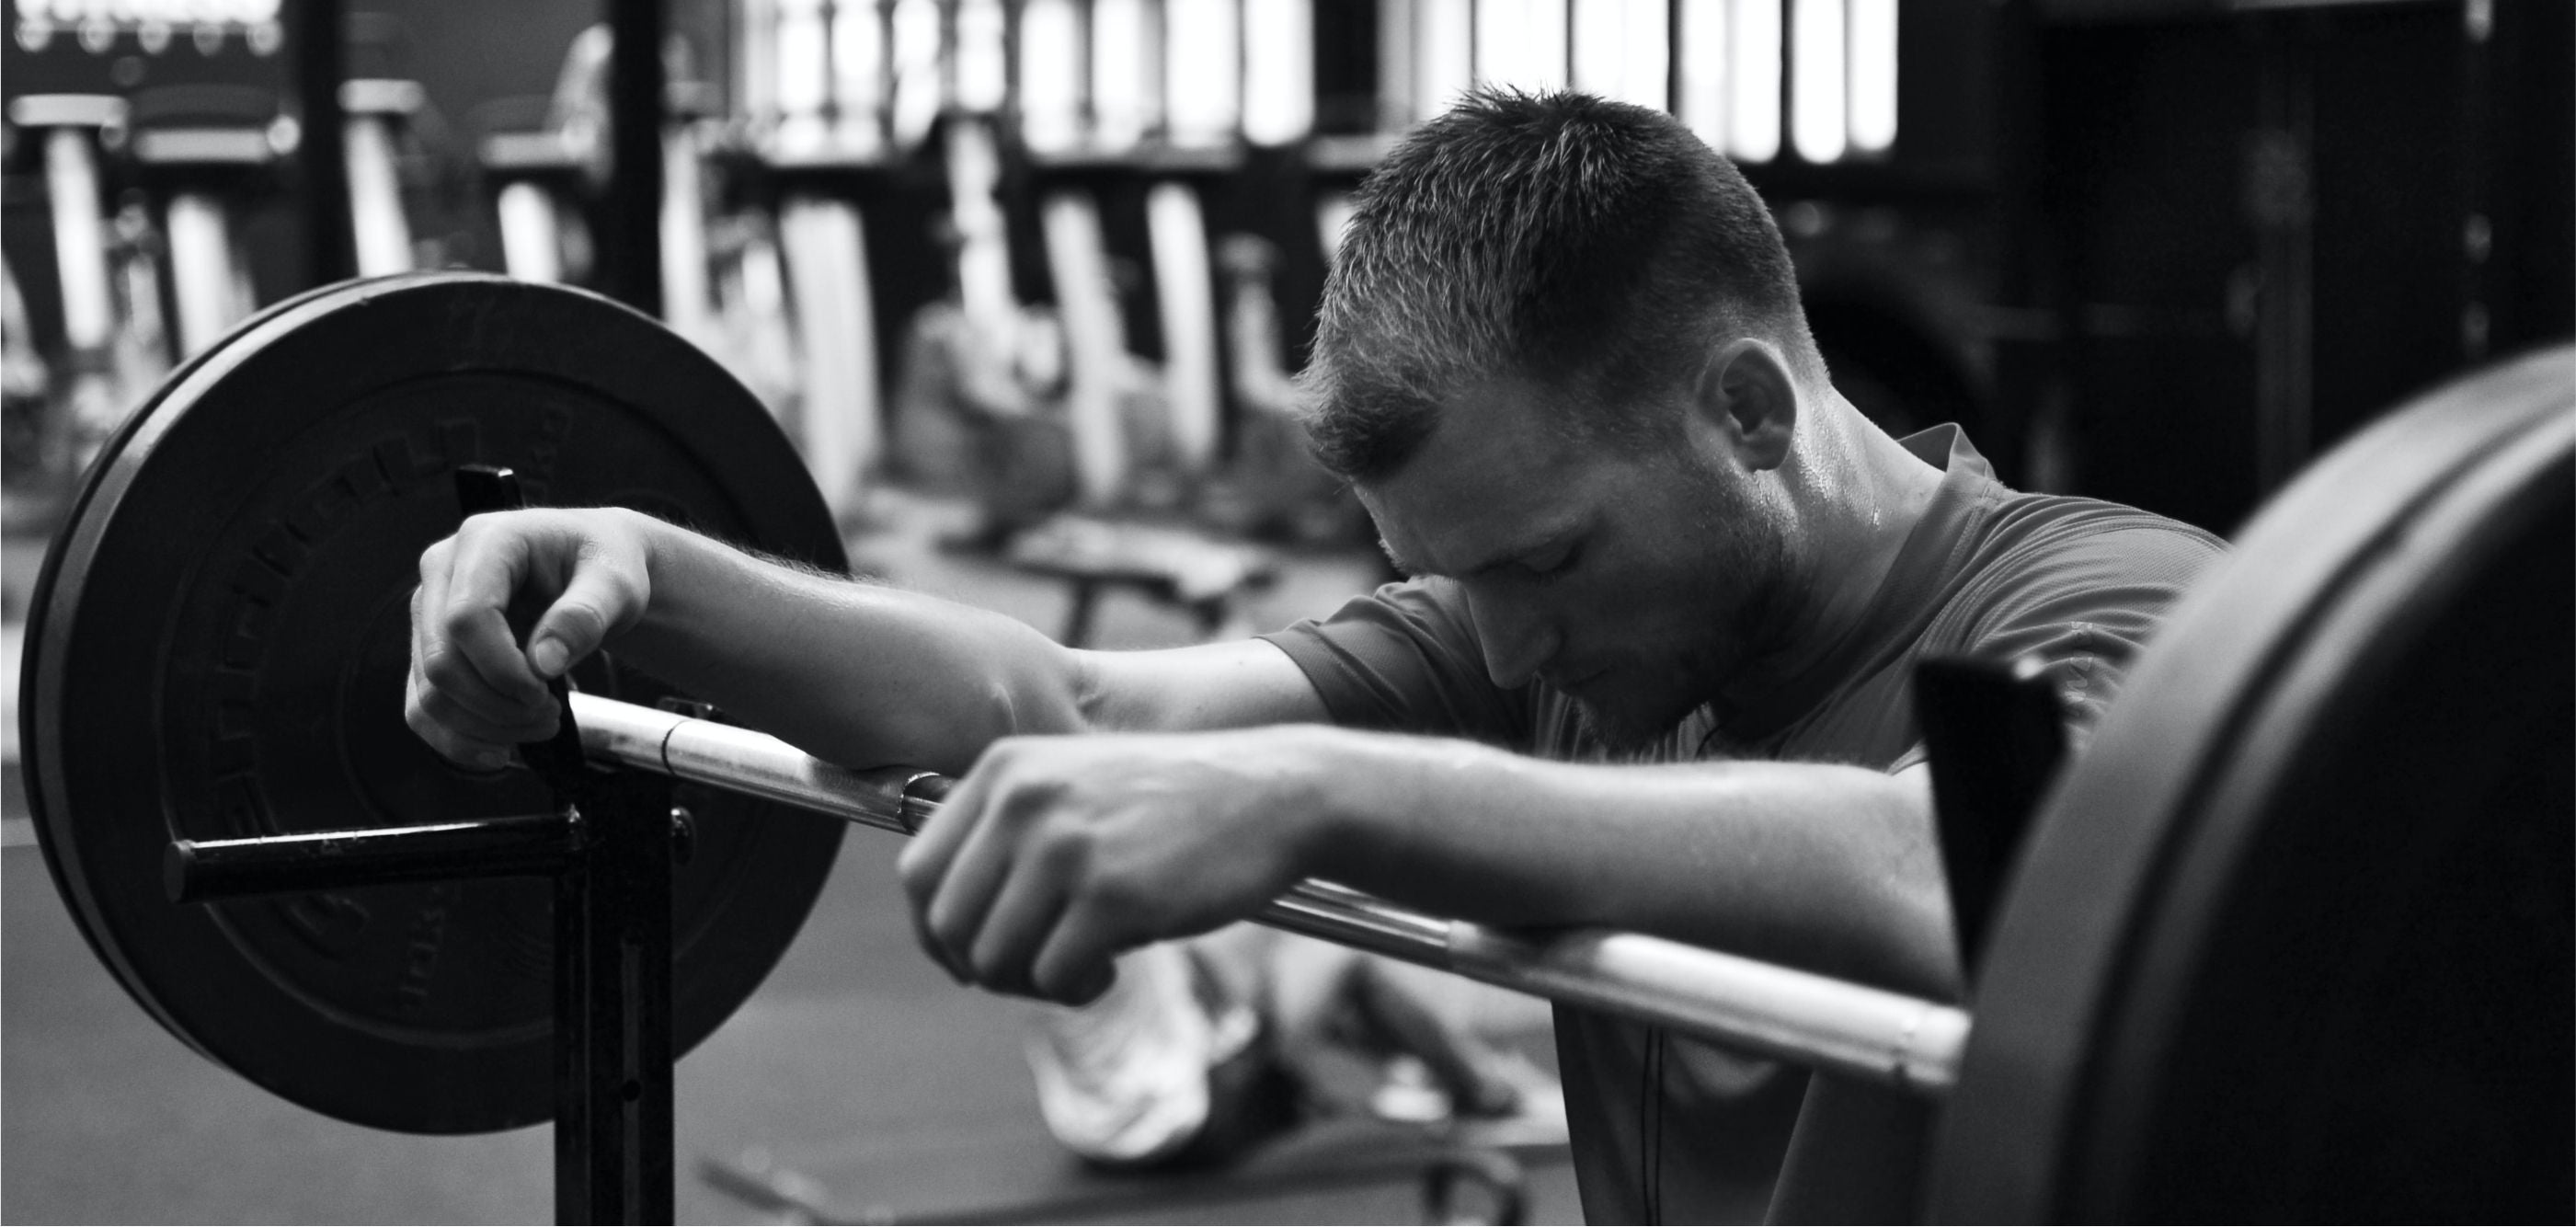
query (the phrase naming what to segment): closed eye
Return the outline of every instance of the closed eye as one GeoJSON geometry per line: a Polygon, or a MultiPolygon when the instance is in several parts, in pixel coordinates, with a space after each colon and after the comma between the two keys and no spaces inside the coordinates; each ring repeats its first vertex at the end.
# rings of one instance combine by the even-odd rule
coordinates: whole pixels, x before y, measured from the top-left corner
{"type": "Polygon", "coordinates": [[[1521,566],[1540,582],[1551,583],[1562,578],[1573,570],[1579,555],[1571,542],[1523,559],[1521,566]]]}

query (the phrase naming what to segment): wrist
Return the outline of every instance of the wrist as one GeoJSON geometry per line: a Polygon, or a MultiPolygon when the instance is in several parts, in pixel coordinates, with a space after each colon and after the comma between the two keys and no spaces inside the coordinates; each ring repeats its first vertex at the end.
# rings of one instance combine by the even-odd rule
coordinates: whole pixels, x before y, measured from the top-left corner
{"type": "Polygon", "coordinates": [[[716,543],[648,514],[624,508],[612,508],[640,570],[640,603],[621,636],[631,649],[656,650],[691,643],[694,613],[688,606],[691,592],[708,590],[703,575],[714,562],[702,554],[716,543]]]}
{"type": "Polygon", "coordinates": [[[1404,876],[1421,855],[1425,817],[1458,801],[1463,776],[1475,770],[1475,761],[1494,751],[1468,742],[1312,726],[1310,777],[1315,790],[1308,807],[1307,860],[1311,874],[1358,886],[1404,876]]]}

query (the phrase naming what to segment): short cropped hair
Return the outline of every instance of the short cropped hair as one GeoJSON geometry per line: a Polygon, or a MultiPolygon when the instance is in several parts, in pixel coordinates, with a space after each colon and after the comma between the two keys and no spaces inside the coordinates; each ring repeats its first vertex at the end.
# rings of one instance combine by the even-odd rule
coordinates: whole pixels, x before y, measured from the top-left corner
{"type": "Polygon", "coordinates": [[[1399,469],[1436,427],[1441,399],[1498,374],[1532,380],[1566,397],[1569,435],[1648,444],[1677,430],[1677,416],[1646,413],[1647,404],[1698,370],[1719,335],[1761,335],[1781,345],[1802,378],[1823,373],[1799,303],[1794,270],[1773,217],[1738,169],[1667,114],[1573,92],[1534,94],[1480,88],[1400,142],[1362,186],[1323,295],[1314,349],[1301,380],[1307,429],[1317,459],[1344,478],[1366,482],[1399,469]]]}

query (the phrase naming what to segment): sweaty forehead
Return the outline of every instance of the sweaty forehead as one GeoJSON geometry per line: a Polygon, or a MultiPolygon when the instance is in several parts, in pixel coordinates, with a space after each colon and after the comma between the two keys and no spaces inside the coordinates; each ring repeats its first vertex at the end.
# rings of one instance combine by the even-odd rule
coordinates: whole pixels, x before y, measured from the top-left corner
{"type": "Polygon", "coordinates": [[[1541,545],[1579,516],[1583,473],[1592,448],[1573,442],[1545,416],[1562,410],[1529,384],[1498,379],[1445,405],[1438,427],[1397,472],[1359,486],[1360,496],[1376,519],[1384,543],[1396,564],[1412,572],[1459,575],[1541,545]]]}

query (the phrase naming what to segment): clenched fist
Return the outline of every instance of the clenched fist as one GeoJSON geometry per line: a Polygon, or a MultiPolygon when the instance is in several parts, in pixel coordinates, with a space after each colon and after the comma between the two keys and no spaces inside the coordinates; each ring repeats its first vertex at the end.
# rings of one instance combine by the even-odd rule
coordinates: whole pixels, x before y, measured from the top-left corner
{"type": "Polygon", "coordinates": [[[1312,872],[1334,820],[1328,790],[1336,730],[1306,725],[1223,732],[1008,738],[986,750],[902,856],[899,864],[925,950],[959,979],[1004,992],[1079,1003],[1106,991],[1115,954],[1152,941],[1201,933],[1246,917],[1312,872]]]}
{"type": "Polygon", "coordinates": [[[453,535],[424,551],[412,607],[412,651],[405,714],[410,727],[438,752],[458,762],[490,769],[507,764],[510,746],[551,736],[563,714],[545,685],[641,617],[651,596],[651,532],[661,524],[632,510],[520,510],[472,516],[453,535]],[[523,646],[512,632],[511,610],[541,609],[523,646]]]}

